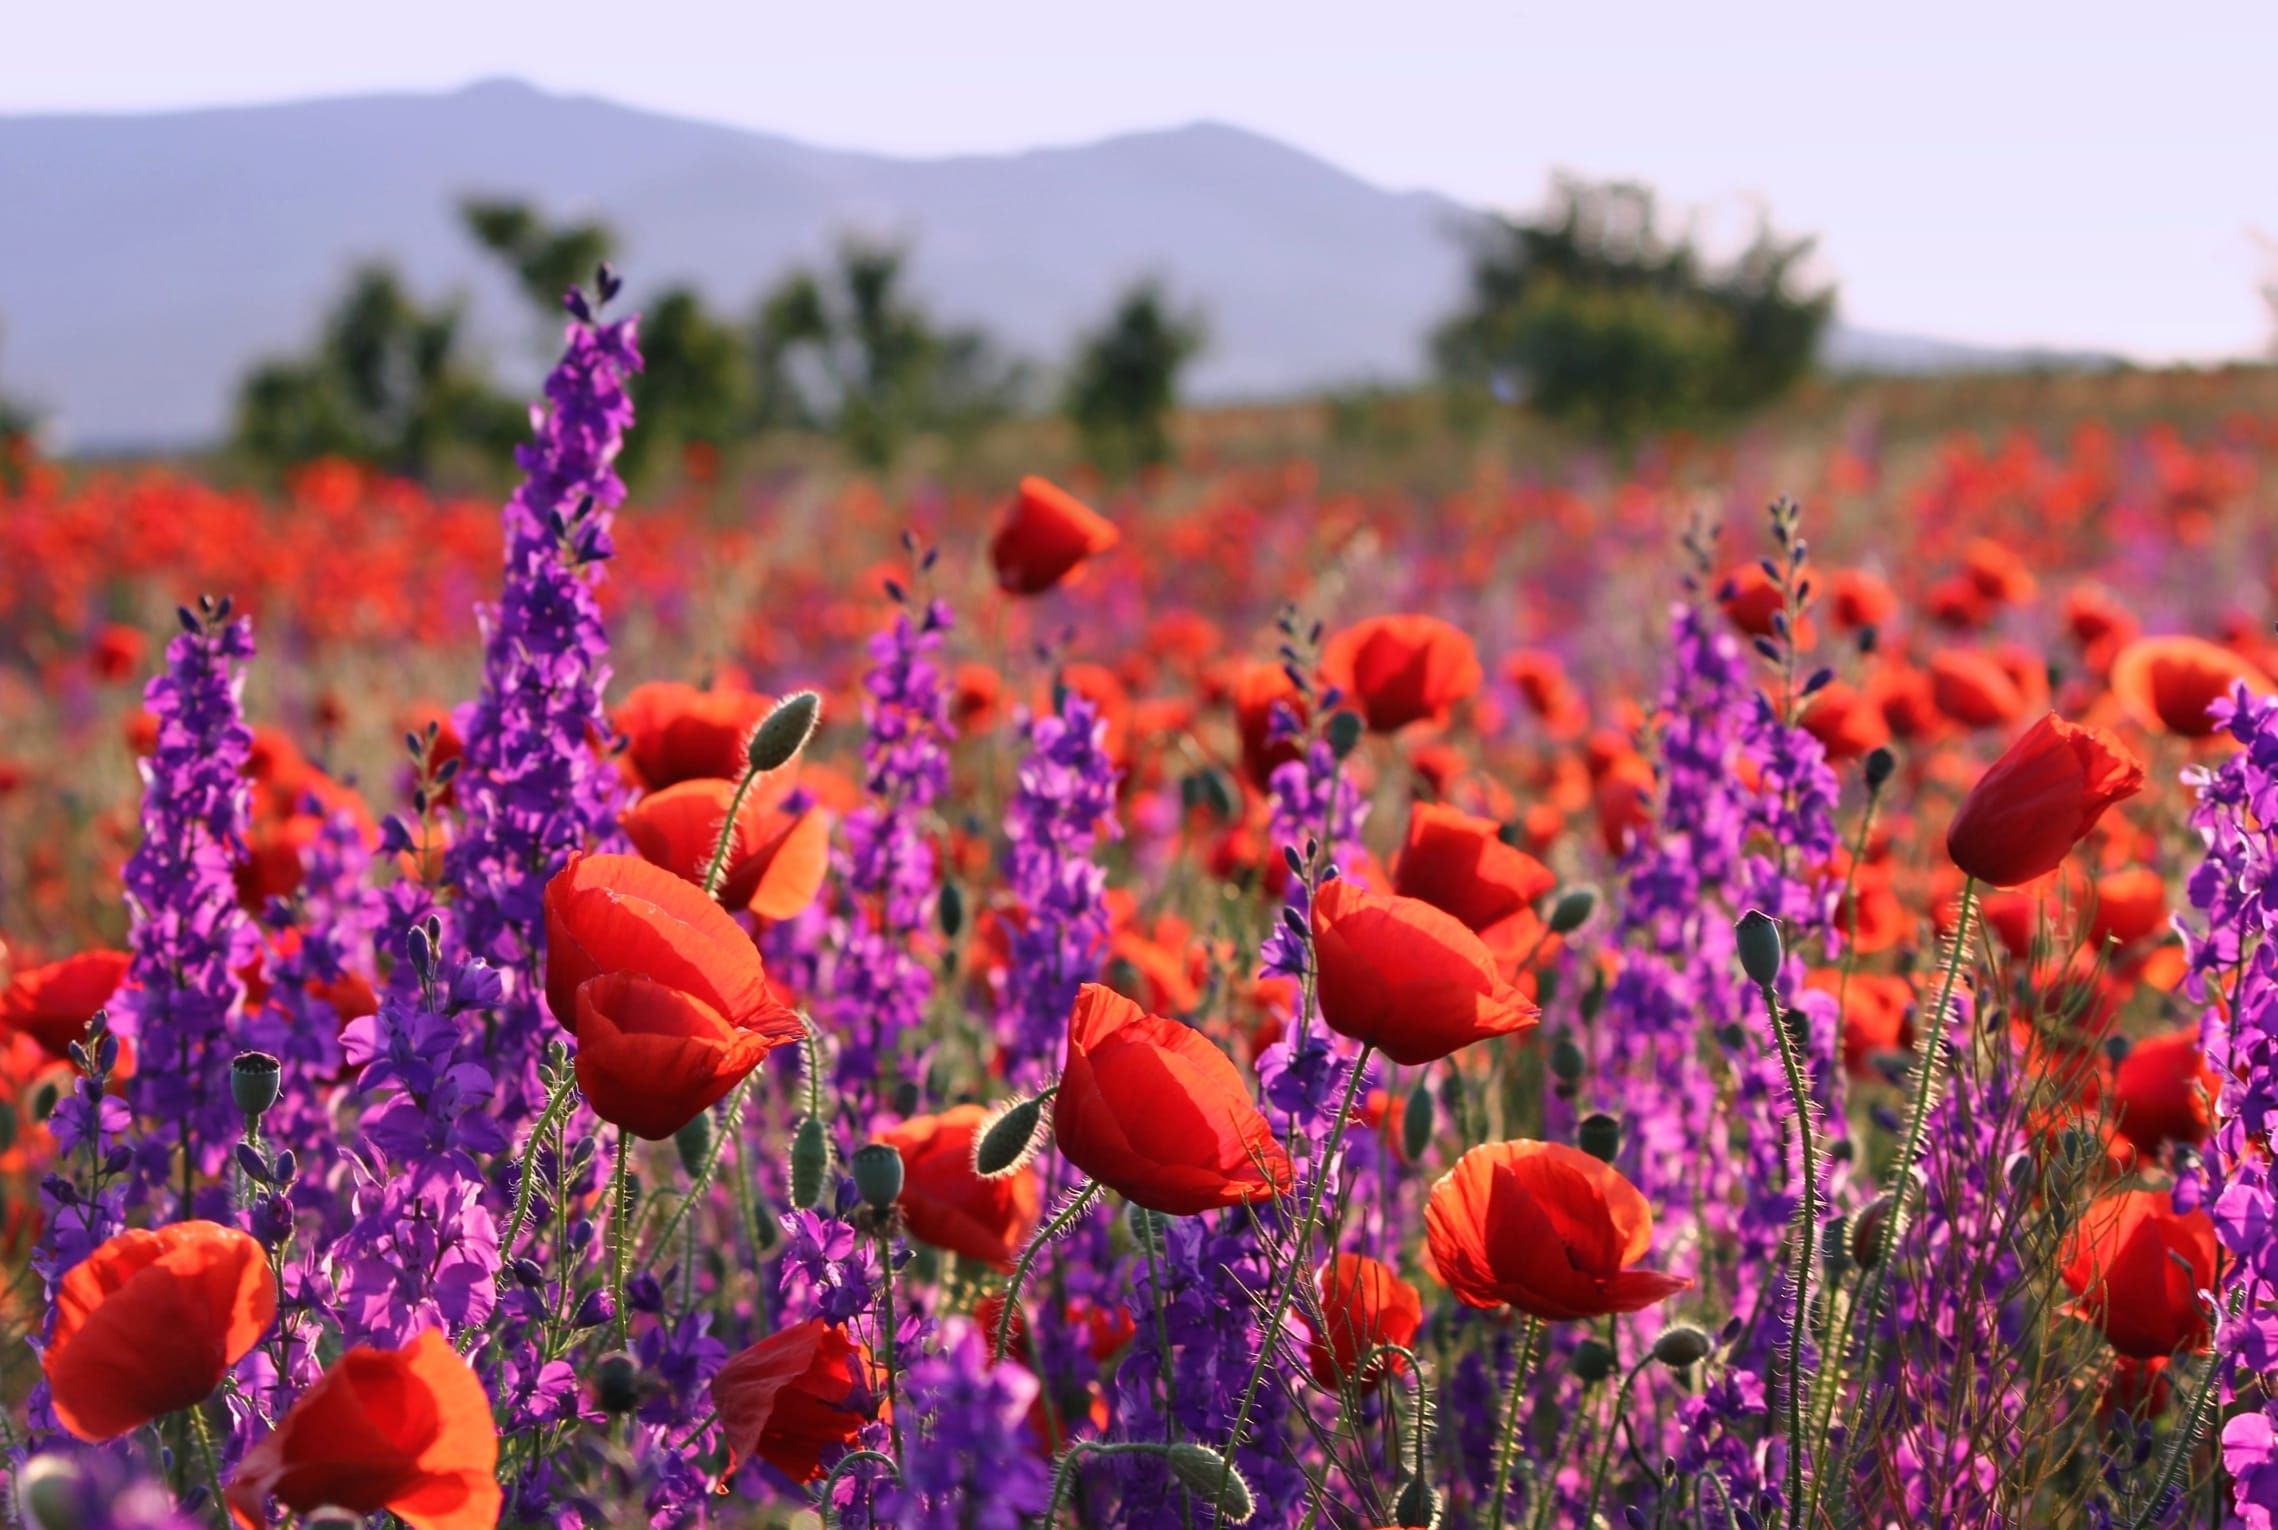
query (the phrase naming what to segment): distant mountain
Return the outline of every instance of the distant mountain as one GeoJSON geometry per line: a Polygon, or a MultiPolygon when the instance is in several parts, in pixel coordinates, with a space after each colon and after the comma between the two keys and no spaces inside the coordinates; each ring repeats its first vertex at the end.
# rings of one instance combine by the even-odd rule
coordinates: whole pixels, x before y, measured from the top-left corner
{"type": "Polygon", "coordinates": [[[552,216],[599,215],[618,228],[633,296],[684,280],[739,313],[788,265],[821,257],[848,228],[912,239],[917,287],[945,317],[984,325],[1015,351],[1054,364],[1131,278],[1152,273],[1208,312],[1212,342],[1193,379],[1203,397],[1269,396],[1362,381],[1399,382],[1421,374],[1424,336],[1462,293],[1464,208],[1434,194],[1388,191],[1258,134],[1212,122],[1012,155],[914,160],[847,152],[493,80],[447,94],[395,94],[152,115],[0,116],[0,385],[46,407],[67,444],[101,447],[209,441],[223,430],[235,382],[257,358],[299,349],[356,260],[387,257],[424,293],[466,292],[477,337],[504,371],[534,376],[541,340],[524,306],[457,224],[456,203],[471,192],[525,197],[552,216]]]}

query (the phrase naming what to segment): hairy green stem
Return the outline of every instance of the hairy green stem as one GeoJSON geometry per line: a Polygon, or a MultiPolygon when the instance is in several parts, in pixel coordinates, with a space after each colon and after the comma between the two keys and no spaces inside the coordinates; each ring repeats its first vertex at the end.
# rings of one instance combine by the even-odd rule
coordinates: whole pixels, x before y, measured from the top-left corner
{"type": "Polygon", "coordinates": [[[718,886],[723,876],[729,849],[735,838],[742,805],[751,787],[761,773],[755,769],[747,769],[731,798],[725,821],[702,880],[702,888],[707,898],[716,898],[718,886]]]}
{"type": "Polygon", "coordinates": [[[1540,1341],[1544,1325],[1541,1319],[1530,1316],[1522,1330],[1506,1407],[1492,1491],[1486,1502],[1490,1524],[1503,1523],[1503,1510],[1514,1459],[1520,1410],[1526,1383],[1530,1376],[1534,1351],[1540,1341]]]}
{"type": "Polygon", "coordinates": [[[1021,1291],[1034,1260],[1042,1248],[1075,1223],[1098,1196],[1100,1187],[1096,1181],[1086,1184],[1065,1209],[1035,1235],[1021,1255],[1008,1285],[990,1352],[992,1361],[1001,1361],[1005,1354],[1021,1291]]]}
{"type": "Polygon", "coordinates": [[[1652,1358],[1650,1352],[1626,1370],[1615,1398],[1612,1414],[1601,1442],[1588,1499],[1577,1523],[1586,1527],[1594,1523],[1595,1507],[1601,1494],[1609,1471],[1615,1438],[1635,1380],[1652,1358]]]}
{"type": "Polygon", "coordinates": [[[1788,1338],[1786,1404],[1789,1444],[1786,1475],[1788,1486],[1785,1522],[1793,1530],[1802,1523],[1806,1455],[1803,1357],[1809,1322],[1810,1279],[1814,1266],[1816,1229],[1819,1215],[1817,1149],[1808,1082],[1797,1042],[1781,1009],[1773,982],[1760,987],[1777,1043],[1795,1116],[1801,1161],[1801,1197],[1797,1213],[1794,1308],[1788,1338]]]}

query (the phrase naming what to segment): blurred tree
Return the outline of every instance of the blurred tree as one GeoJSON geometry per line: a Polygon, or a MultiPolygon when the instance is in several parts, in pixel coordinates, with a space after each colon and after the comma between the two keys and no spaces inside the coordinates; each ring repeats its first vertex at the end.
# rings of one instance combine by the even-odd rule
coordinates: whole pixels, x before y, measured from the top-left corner
{"type": "Polygon", "coordinates": [[[942,330],[906,293],[906,253],[902,248],[849,237],[826,272],[794,269],[763,297],[752,329],[758,415],[763,424],[805,425],[831,430],[860,464],[873,470],[889,466],[912,434],[926,429],[966,435],[1015,408],[1026,383],[1024,368],[1003,358],[981,332],[965,329],[942,330]]]}
{"type": "Polygon", "coordinates": [[[461,221],[475,240],[504,261],[515,276],[524,295],[550,320],[561,317],[563,295],[616,253],[617,238],[608,225],[595,221],[550,226],[528,203],[505,198],[468,198],[460,204],[461,221]]]}
{"type": "Polygon", "coordinates": [[[1081,338],[1064,405],[1094,464],[1110,472],[1122,472],[1167,461],[1171,452],[1167,422],[1176,403],[1179,374],[1206,344],[1205,328],[1198,315],[1172,313],[1158,283],[1143,280],[1125,292],[1105,325],[1081,338]]]}
{"type": "Polygon", "coordinates": [[[640,485],[685,459],[689,446],[701,445],[719,453],[728,449],[747,428],[752,416],[751,373],[741,332],[714,317],[692,289],[674,286],[642,303],[638,338],[645,363],[630,385],[639,426],[629,434],[620,466],[627,480],[640,485]]]}
{"type": "Polygon", "coordinates": [[[1748,249],[1729,263],[1711,264],[1688,232],[1675,238],[1662,231],[1652,191],[1633,182],[1591,183],[1563,177],[1555,182],[1551,212],[1531,222],[1492,219],[1472,239],[1469,302],[1434,335],[1435,359],[1447,379],[1521,400],[1547,418],[1623,442],[1651,430],[1728,418],[1774,399],[1808,372],[1834,307],[1834,290],[1800,291],[1798,277],[1814,241],[1786,241],[1761,225],[1748,249]]]}
{"type": "Polygon", "coordinates": [[[38,417],[29,405],[0,391],[0,489],[13,488],[19,464],[28,457],[30,443],[39,422],[38,417]]]}
{"type": "Polygon", "coordinates": [[[420,304],[390,267],[376,263],[356,270],[343,297],[326,317],[311,355],[262,363],[239,385],[232,446],[255,464],[274,470],[326,455],[342,455],[420,480],[431,479],[444,454],[456,445],[494,452],[519,439],[527,424],[516,403],[493,393],[464,346],[461,307],[455,300],[431,309],[420,304]]]}

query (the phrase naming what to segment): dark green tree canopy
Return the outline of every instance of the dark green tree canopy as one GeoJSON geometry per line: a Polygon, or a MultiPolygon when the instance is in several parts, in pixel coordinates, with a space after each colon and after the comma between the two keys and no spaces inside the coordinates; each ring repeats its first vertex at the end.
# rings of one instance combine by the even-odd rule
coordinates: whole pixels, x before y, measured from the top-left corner
{"type": "Polygon", "coordinates": [[[1082,337],[1068,381],[1064,407],[1093,463],[1111,471],[1125,471],[1166,461],[1170,457],[1169,420],[1177,402],[1179,375],[1206,344],[1206,330],[1199,315],[1174,312],[1159,283],[1146,279],[1127,289],[1104,325],[1082,337]]]}

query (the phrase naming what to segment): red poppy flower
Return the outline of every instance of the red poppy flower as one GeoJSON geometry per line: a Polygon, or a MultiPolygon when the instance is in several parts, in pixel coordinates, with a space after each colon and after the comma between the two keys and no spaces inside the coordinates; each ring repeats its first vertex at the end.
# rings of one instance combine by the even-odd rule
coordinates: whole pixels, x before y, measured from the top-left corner
{"type": "MultiPolygon", "coordinates": [[[[1759,564],[1750,563],[1729,571],[1719,586],[1718,600],[1723,613],[1736,630],[1749,637],[1769,637],[1775,632],[1774,619],[1786,612],[1786,596],[1759,564]]],[[[1807,617],[1798,626],[1794,635],[1798,648],[1810,648],[1815,638],[1807,617]]]]}
{"type": "Polygon", "coordinates": [[[1830,609],[1835,624],[1843,630],[1852,631],[1868,627],[1883,628],[1898,614],[1899,599],[1887,582],[1873,573],[1856,569],[1836,571],[1830,582],[1830,609]]]}
{"type": "Polygon", "coordinates": [[[1838,968],[1820,968],[1806,975],[1806,988],[1839,996],[1842,1003],[1842,1051],[1846,1069],[1856,1076],[1872,1072],[1871,1060],[1876,1054],[1908,1049],[1914,1044],[1908,1012],[1914,1001],[1913,989],[1904,977],[1854,971],[1846,981],[1838,968]]]}
{"type": "Polygon", "coordinates": [[[2217,730],[2206,710],[2213,701],[2231,695],[2235,686],[2243,683],[2255,695],[2268,692],[2272,681],[2244,656],[2195,636],[2173,635],[2138,638],[2119,651],[2110,672],[2111,691],[2139,724],[2182,738],[2205,738],[2217,730]]]}
{"type": "Polygon", "coordinates": [[[729,1359],[713,1377],[708,1389],[728,1452],[728,1475],[745,1459],[761,1459],[796,1483],[807,1484],[823,1474],[823,1456],[853,1444],[873,1413],[872,1365],[868,1350],[822,1319],[814,1318],[774,1333],[729,1359]]]}
{"type": "Polygon", "coordinates": [[[1577,737],[1587,722],[1587,706],[1556,655],[1542,649],[1524,649],[1509,654],[1502,662],[1502,674],[1517,689],[1530,710],[1541,719],[1553,740],[1577,737]]]}
{"type": "Polygon", "coordinates": [[[1301,726],[1309,719],[1309,709],[1303,696],[1281,665],[1250,661],[1242,666],[1232,692],[1244,775],[1260,792],[1268,789],[1273,770],[1300,757],[1300,744],[1292,737],[1275,742],[1270,736],[1273,707],[1278,703],[1287,709],[1301,726]]]}
{"type": "Polygon", "coordinates": [[[1291,1163],[1258,1110],[1233,1063],[1201,1033],[1174,1020],[1145,1014],[1133,1001],[1099,984],[1082,986],[1070,1017],[1067,1062],[1051,1109],[1058,1148],[1070,1163],[1134,1203],[1171,1215],[1188,1215],[1286,1194],[1291,1184],[1291,1163]]]}
{"type": "Polygon", "coordinates": [[[90,666],[97,677],[106,682],[115,682],[126,678],[139,670],[148,651],[148,640],[145,634],[134,628],[112,622],[100,629],[89,647],[90,666]]]}
{"type": "Polygon", "coordinates": [[[1419,613],[1373,617],[1334,635],[1325,646],[1321,662],[1324,675],[1356,704],[1370,728],[1387,733],[1419,720],[1443,721],[1456,704],[1475,694],[1484,677],[1471,637],[1443,620],[1419,613]]]}
{"type": "Polygon", "coordinates": [[[904,1164],[904,1183],[898,1203],[912,1236],[928,1244],[1003,1269],[1009,1269],[1040,1221],[1041,1195],[1035,1171],[1027,1165],[996,1179],[982,1179],[973,1168],[973,1152],[991,1114],[984,1106],[957,1105],[936,1115],[915,1117],[880,1135],[879,1140],[898,1149],[904,1164]]]}
{"type": "Polygon", "coordinates": [[[1381,1345],[1411,1346],[1422,1321],[1421,1293],[1383,1262],[1359,1254],[1339,1253],[1315,1274],[1324,1331],[1313,1336],[1309,1346],[1309,1369],[1323,1387],[1338,1388],[1349,1377],[1362,1389],[1374,1388],[1387,1374],[1405,1374],[1408,1364],[1398,1356],[1378,1357],[1361,1372],[1362,1360],[1381,1345]]]}
{"type": "Polygon", "coordinates": [[[2167,926],[2167,890],[2165,878],[2149,868],[2138,867],[2112,872],[2097,879],[2094,910],[2087,935],[2092,946],[2101,947],[2108,937],[2125,946],[2164,931],[2167,926]]]}
{"type": "Polygon", "coordinates": [[[2089,832],[2112,804],[2136,793],[2145,781],[2144,766],[2105,730],[2076,726],[2050,713],[2016,741],[1973,787],[1948,827],[1948,855],[1965,873],[1993,887],[2015,887],[2054,871],[2075,844],[2089,832]]]}
{"type": "Polygon", "coordinates": [[[1087,559],[1110,551],[1120,540],[1117,528],[1077,498],[1039,476],[1024,477],[992,540],[989,552],[1000,588],[1012,594],[1033,595],[1053,588],[1087,559]]]}
{"type": "MultiPolygon", "coordinates": [[[[748,909],[766,919],[788,919],[803,911],[818,893],[828,869],[830,820],[819,808],[791,814],[779,806],[783,793],[755,787],[745,795],[715,897],[725,909],[748,909]]],[[[643,859],[700,887],[738,785],[720,778],[684,781],[646,795],[620,815],[620,825],[643,859]]]]}
{"type": "Polygon", "coordinates": [[[1635,1266],[1651,1247],[1652,1213],[1643,1196],[1609,1164],[1565,1144],[1518,1140],[1483,1145],[1468,1152],[1431,1190],[1426,1215],[1428,1248],[1438,1276],[1465,1305],[1481,1308],[1507,1307],[1548,1320],[1590,1319],[1651,1306],[1692,1286],[1689,1279],[1635,1266]]]}
{"type": "Polygon", "coordinates": [[[1418,899],[1370,893],[1341,878],[1319,889],[1312,911],[1319,1005],[1325,1023],[1341,1034],[1375,1047],[1398,1064],[1413,1066],[1438,1060],[1478,1040],[1525,1033],[1539,1020],[1539,1011],[1506,982],[1493,952],[1456,918],[1418,899]]]}
{"type": "Polygon", "coordinates": [[[2037,584],[2025,562],[2009,545],[1991,538],[1973,539],[1965,551],[1964,574],[1980,597],[1992,605],[2028,604],[2036,594],[2037,584]]]}
{"type": "Polygon", "coordinates": [[[1992,656],[1976,651],[1947,649],[1933,656],[1929,665],[1930,685],[1939,712],[1970,729],[2014,724],[2024,713],[2029,701],[2008,671],[1992,656]]]}
{"type": "Polygon", "coordinates": [[[624,761],[640,786],[653,791],[687,780],[711,778],[740,780],[748,768],[745,753],[750,735],[774,704],[769,696],[738,690],[704,690],[679,682],[651,682],[635,687],[611,716],[611,725],[627,739],[624,761]]]}
{"type": "Polygon", "coordinates": [[[439,1330],[429,1329],[398,1350],[352,1347],[295,1401],[271,1433],[246,1453],[226,1491],[233,1517],[248,1530],[264,1523],[263,1508],[270,1496],[297,1513],[334,1505],[358,1514],[391,1513],[415,1530],[493,1530],[502,1510],[502,1493],[497,1480],[498,1437],[490,1400],[479,1379],[439,1330]]]}
{"type": "Polygon", "coordinates": [[[112,1439],[166,1414],[203,1402],[266,1332],[275,1316],[274,1284],[261,1244],[242,1232],[205,1221],[182,1221],[150,1230],[117,1233],[65,1274],[56,1291],[54,1331],[41,1358],[58,1418],[73,1435],[92,1443],[112,1439]]]}
{"type": "Polygon", "coordinates": [[[1890,727],[1881,710],[1844,681],[1837,680],[1824,685],[1806,701],[1800,720],[1802,727],[1821,743],[1830,762],[1855,759],[1890,742],[1890,727]]]}
{"type": "Polygon", "coordinates": [[[2074,1295],[2073,1314],[2097,1326],[2119,1355],[2144,1361],[2204,1347],[2209,1337],[2209,1320],[2195,1293],[2215,1286],[2218,1244],[2212,1220],[2204,1209],[2178,1215],[2169,1191],[2140,1189],[2108,1192],[2094,1201],[2068,1235],[2064,1248],[2063,1278],[2074,1295]]]}
{"type": "Polygon", "coordinates": [[[48,964],[18,971],[0,994],[0,1028],[30,1036],[49,1056],[68,1060],[70,1043],[82,1039],[94,1014],[109,1004],[126,978],[132,958],[124,951],[91,950],[48,964]]]}
{"type": "Polygon", "coordinates": [[[2167,1140],[2195,1144],[2204,1140],[2211,1126],[2209,1102],[2219,1089],[2219,1081],[2203,1059],[2198,1026],[2194,1025],[2136,1042],[2114,1070],[2113,1089],[2117,1131],[2142,1153],[2150,1156],[2167,1140]]]}
{"type": "Polygon", "coordinates": [[[1419,803],[1412,809],[1406,841],[1394,864],[1394,891],[1402,897],[1417,899],[1451,915],[1497,950],[1509,946],[1493,934],[1516,921],[1534,925],[1533,905],[1557,885],[1554,875],[1533,857],[1502,841],[1500,824],[1436,803],[1419,803]]]}
{"type": "Polygon", "coordinates": [[[745,931],[694,884],[633,856],[575,854],[545,889],[547,1000],[558,1023],[576,1033],[578,987],[605,972],[632,973],[687,994],[713,1009],[729,1026],[779,1040],[797,1039],[801,1022],[770,990],[760,955],[745,931]]]}
{"type": "Polygon", "coordinates": [[[797,1030],[766,1032],[737,1029],[701,998],[632,973],[614,971],[585,981],[576,992],[578,1046],[574,1065],[580,1088],[595,1115],[647,1141],[669,1138],[732,1090],[774,1047],[796,1038],[797,1030]]]}

